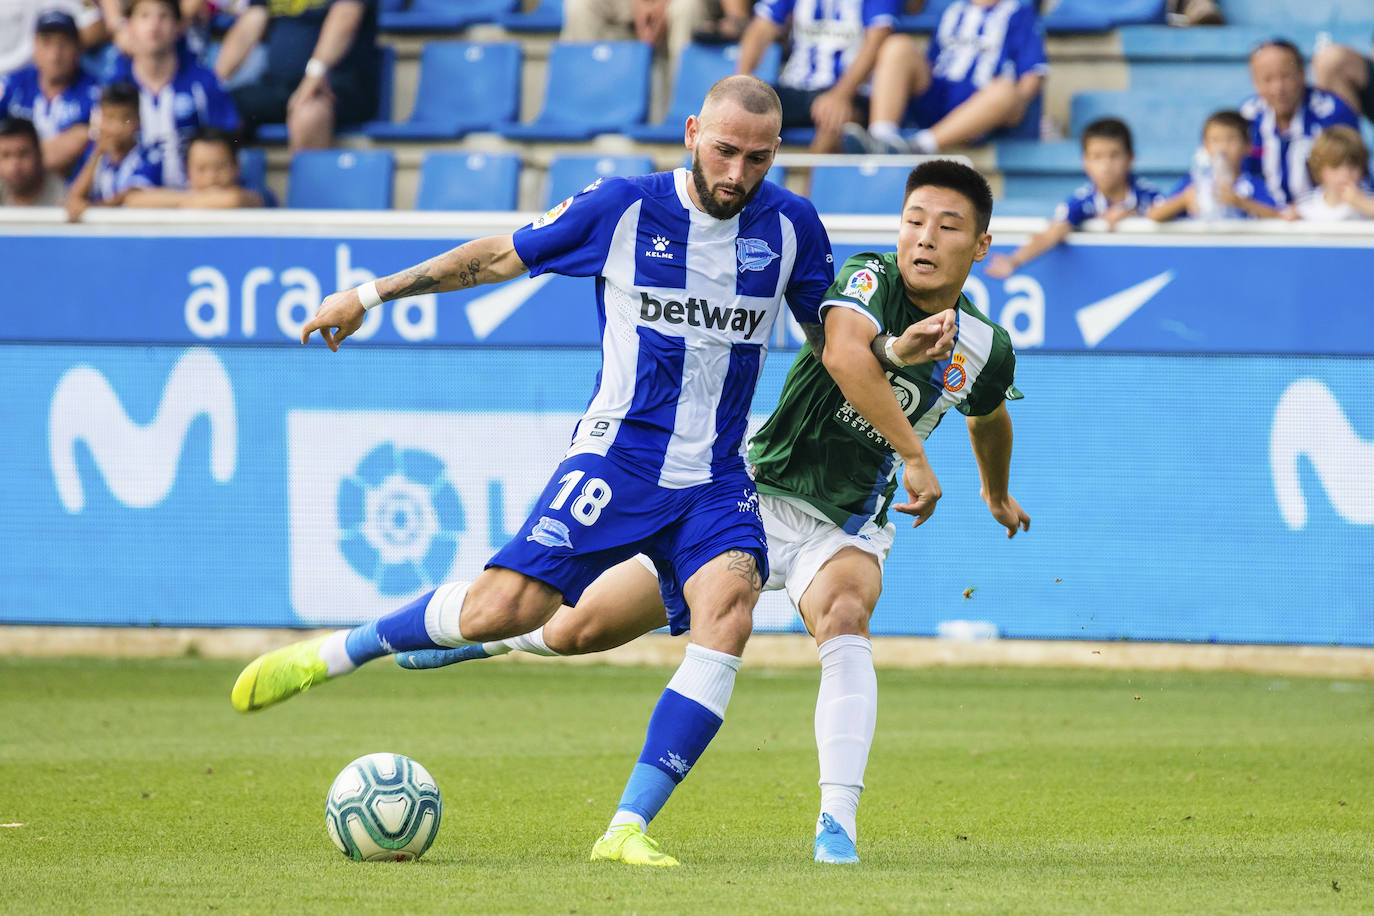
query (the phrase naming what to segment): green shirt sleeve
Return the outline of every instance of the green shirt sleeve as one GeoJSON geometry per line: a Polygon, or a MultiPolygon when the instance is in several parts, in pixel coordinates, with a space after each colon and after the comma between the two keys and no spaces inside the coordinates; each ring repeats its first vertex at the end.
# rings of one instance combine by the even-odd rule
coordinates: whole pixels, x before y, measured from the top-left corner
{"type": "Polygon", "coordinates": [[[888,267],[880,254],[872,252],[862,252],[852,256],[845,261],[822,302],[822,311],[830,304],[842,304],[851,306],[872,316],[880,330],[885,327],[883,306],[888,267]]]}

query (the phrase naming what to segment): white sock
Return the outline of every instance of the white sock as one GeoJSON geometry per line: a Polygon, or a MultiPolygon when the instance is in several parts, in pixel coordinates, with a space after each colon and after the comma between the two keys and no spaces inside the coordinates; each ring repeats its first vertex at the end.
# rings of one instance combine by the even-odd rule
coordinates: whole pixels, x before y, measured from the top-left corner
{"type": "Polygon", "coordinates": [[[732,693],[737,671],[741,664],[741,658],[727,653],[709,649],[690,642],[686,648],[684,659],[666,687],[699,704],[723,719],[732,693]]]}
{"type": "Polygon", "coordinates": [[[348,655],[345,645],[347,635],[351,632],[350,628],[334,632],[327,638],[318,651],[318,655],[326,664],[327,672],[330,677],[350,673],[357,668],[348,655]]]}
{"type": "MultiPolygon", "coordinates": [[[[856,813],[860,793],[864,787],[863,778],[876,724],[877,684],[870,639],[855,635],[842,635],[828,640],[818,648],[822,671],[815,715],[815,730],[820,769],[821,813],[828,813],[844,828],[852,840],[857,841],[856,813]]],[[[818,815],[817,832],[821,829],[818,815]]]]}
{"type": "Polygon", "coordinates": [[[466,593],[470,583],[461,581],[443,584],[436,589],[425,609],[425,627],[430,638],[438,645],[449,647],[471,645],[472,641],[463,637],[460,628],[460,616],[466,593]]]}
{"type": "Polygon", "coordinates": [[[939,152],[939,145],[931,131],[927,129],[919,130],[911,139],[910,143],[916,152],[926,154],[934,154],[939,152]]]}
{"type": "Polygon", "coordinates": [[[874,121],[869,128],[869,133],[874,139],[898,146],[906,146],[905,142],[900,133],[899,125],[889,121],[874,121]]]}
{"type": "Polygon", "coordinates": [[[608,827],[606,833],[610,833],[620,826],[629,825],[635,825],[643,832],[647,831],[647,821],[641,816],[634,812],[623,810],[617,810],[608,827]]]}
{"type": "Polygon", "coordinates": [[[546,657],[557,657],[563,654],[551,649],[544,640],[544,628],[540,627],[532,632],[500,641],[483,643],[482,649],[493,656],[506,654],[513,651],[520,651],[546,657]]]}

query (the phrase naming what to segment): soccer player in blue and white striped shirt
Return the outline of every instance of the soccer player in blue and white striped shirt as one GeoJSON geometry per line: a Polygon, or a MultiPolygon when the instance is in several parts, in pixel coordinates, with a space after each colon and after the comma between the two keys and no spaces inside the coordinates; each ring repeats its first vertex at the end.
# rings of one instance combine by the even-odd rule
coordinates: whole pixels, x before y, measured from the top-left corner
{"type": "MultiPolygon", "coordinates": [[[[602,180],[513,234],[474,240],[406,271],[330,296],[303,330],[303,343],[318,329],[332,349],[361,326],[367,309],[386,300],[498,282],[529,272],[592,277],[602,337],[602,365],[588,409],[574,429],[571,444],[527,521],[474,581],[449,583],[375,622],[268,653],[245,668],[230,699],[239,711],[258,710],[385,654],[478,644],[534,631],[610,567],[641,552],[655,561],[666,603],[687,615],[693,641],[650,719],[645,743],[608,830],[594,846],[592,858],[653,866],[677,865],[644,832],[720,727],[752,623],[751,610],[769,572],[764,528],[742,451],[750,406],[774,323],[785,304],[820,349],[819,308],[834,275],[827,235],[809,201],[763,180],[778,147],[782,106],[770,86],[748,75],[717,82],[685,129],[694,167],[639,178],[602,180]]],[[[868,417],[899,408],[887,378],[878,371],[843,390],[855,409],[868,417]]],[[[908,489],[932,506],[940,491],[927,462],[908,489]]]]}

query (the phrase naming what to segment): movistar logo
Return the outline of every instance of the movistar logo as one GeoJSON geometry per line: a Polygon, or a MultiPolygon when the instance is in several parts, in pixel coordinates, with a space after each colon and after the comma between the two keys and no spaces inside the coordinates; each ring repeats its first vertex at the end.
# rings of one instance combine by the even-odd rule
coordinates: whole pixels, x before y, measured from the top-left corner
{"type": "Polygon", "coordinates": [[[685,303],[673,300],[660,300],[641,292],[641,319],[650,322],[662,321],[671,324],[687,324],[693,327],[704,327],[708,329],[744,331],[746,340],[751,338],[767,314],[764,310],[729,307],[714,307],[705,299],[690,298],[685,303]]]}

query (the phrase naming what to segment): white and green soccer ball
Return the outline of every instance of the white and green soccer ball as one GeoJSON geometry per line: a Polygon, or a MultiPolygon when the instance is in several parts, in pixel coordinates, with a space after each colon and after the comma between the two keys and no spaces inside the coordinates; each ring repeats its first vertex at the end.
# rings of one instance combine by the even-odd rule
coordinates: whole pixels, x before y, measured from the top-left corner
{"type": "Polygon", "coordinates": [[[344,854],[357,861],[405,861],[419,858],[431,845],[439,829],[442,812],[442,800],[435,780],[423,766],[408,757],[392,753],[375,753],[356,759],[341,771],[329,789],[326,805],[326,827],[333,842],[344,854]]]}

